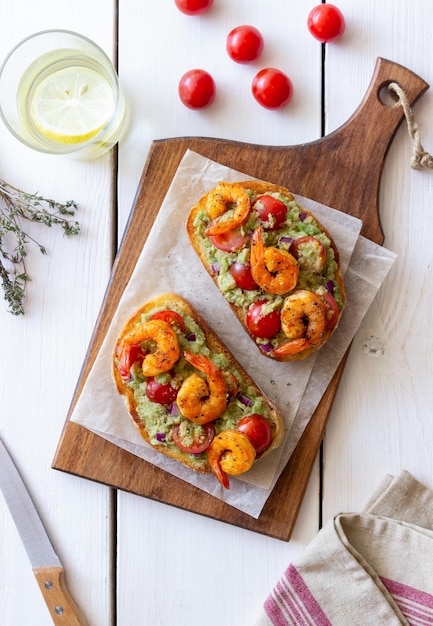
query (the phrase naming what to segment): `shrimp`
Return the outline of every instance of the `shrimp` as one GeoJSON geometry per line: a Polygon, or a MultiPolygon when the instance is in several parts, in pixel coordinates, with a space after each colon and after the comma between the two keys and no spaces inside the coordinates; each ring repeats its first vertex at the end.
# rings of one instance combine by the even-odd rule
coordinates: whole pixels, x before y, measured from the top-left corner
{"type": "Polygon", "coordinates": [[[266,247],[264,246],[262,229],[258,226],[253,233],[251,241],[251,267],[252,275],[256,283],[265,291],[272,294],[283,295],[293,290],[296,286],[299,274],[299,268],[295,257],[288,252],[277,248],[273,246],[266,247]]]}
{"type": "Polygon", "coordinates": [[[305,290],[300,290],[286,297],[283,303],[281,311],[281,328],[289,341],[275,349],[273,352],[274,356],[293,356],[321,342],[326,326],[326,309],[320,297],[315,293],[305,290]]]}
{"type": "Polygon", "coordinates": [[[180,357],[180,350],[178,338],[175,332],[168,323],[160,320],[150,320],[142,324],[138,324],[129,332],[124,336],[119,345],[116,355],[119,360],[119,368],[128,373],[133,362],[131,356],[135,353],[138,358],[143,357],[142,366],[142,371],[144,376],[155,376],[165,372],[169,371],[180,357]]]}
{"type": "Polygon", "coordinates": [[[199,424],[205,424],[218,418],[226,408],[228,395],[227,390],[227,385],[223,373],[214,363],[204,356],[185,351],[183,355],[188,362],[206,375],[205,379],[195,372],[193,373],[184,380],[177,395],[177,403],[180,411],[183,416],[193,422],[199,424]]]}
{"type": "Polygon", "coordinates": [[[248,437],[243,433],[237,430],[233,430],[229,429],[222,432],[214,438],[206,452],[210,466],[220,482],[226,489],[230,488],[227,474],[234,475],[239,475],[249,470],[252,466],[256,457],[256,450],[248,437]]]}
{"type": "Polygon", "coordinates": [[[220,182],[215,189],[209,192],[207,200],[207,212],[212,221],[223,215],[228,209],[230,204],[234,204],[233,213],[231,217],[213,222],[205,231],[205,235],[219,235],[227,233],[246,222],[250,213],[251,207],[250,197],[246,191],[241,185],[234,183],[220,182]]]}

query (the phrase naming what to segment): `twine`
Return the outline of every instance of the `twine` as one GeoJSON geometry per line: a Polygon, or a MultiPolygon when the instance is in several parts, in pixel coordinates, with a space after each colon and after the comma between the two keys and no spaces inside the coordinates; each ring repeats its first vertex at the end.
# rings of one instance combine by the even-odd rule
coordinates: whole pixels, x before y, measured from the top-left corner
{"type": "Polygon", "coordinates": [[[388,86],[389,90],[394,92],[398,97],[403,109],[407,123],[408,132],[413,144],[413,151],[410,160],[410,164],[413,169],[433,169],[433,156],[427,152],[425,150],[422,145],[418,126],[415,120],[405,92],[397,83],[390,83],[388,86]]]}

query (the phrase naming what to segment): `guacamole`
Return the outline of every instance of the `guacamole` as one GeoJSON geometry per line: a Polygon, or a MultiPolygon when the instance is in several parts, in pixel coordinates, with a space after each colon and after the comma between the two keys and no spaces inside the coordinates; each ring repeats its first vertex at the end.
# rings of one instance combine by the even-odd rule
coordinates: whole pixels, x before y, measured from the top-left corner
{"type": "MultiPolygon", "coordinates": [[[[211,219],[204,203],[200,205],[193,222],[194,234],[194,245],[202,257],[206,259],[206,266],[227,301],[236,308],[246,327],[248,327],[247,315],[250,308],[255,303],[264,301],[260,315],[264,316],[273,311],[281,311],[285,298],[296,291],[305,290],[318,295],[326,308],[326,314],[330,316],[329,307],[334,308],[334,317],[344,309],[344,298],[336,250],[330,238],[310,212],[306,211],[292,197],[288,197],[277,191],[259,192],[247,188],[248,183],[242,183],[250,199],[251,208],[247,220],[223,238],[209,235],[206,231],[217,220],[211,219]],[[294,288],[282,294],[271,293],[256,283],[248,284],[239,276],[240,268],[249,268],[251,274],[251,241],[253,234],[257,229],[261,231],[265,250],[272,248],[287,253],[292,256],[297,267],[294,288]],[[264,213],[262,199],[266,196],[270,197],[286,208],[281,217],[281,211],[276,217],[271,213],[264,213]]],[[[272,337],[260,337],[255,334],[254,338],[259,347],[268,353],[287,342],[287,337],[280,328],[272,337]]],[[[228,220],[235,215],[236,206],[227,202],[226,211],[220,219],[228,220]]]]}
{"type": "MultiPolygon", "coordinates": [[[[185,314],[181,308],[171,304],[170,310],[182,318],[183,328],[177,323],[172,326],[178,338],[181,355],[169,372],[153,377],[146,378],[143,374],[139,359],[131,366],[130,378],[127,384],[133,391],[138,416],[148,434],[151,445],[159,447],[174,447],[178,456],[193,460],[195,469],[205,468],[208,463],[205,451],[197,453],[197,442],[206,444],[206,438],[210,438],[228,429],[236,429],[237,424],[243,417],[254,414],[259,414],[272,423],[269,407],[257,388],[246,379],[244,374],[225,353],[211,350],[207,344],[205,334],[193,318],[185,314]],[[228,400],[225,408],[218,418],[212,421],[211,426],[193,423],[182,415],[176,402],[176,396],[184,381],[194,372],[205,378],[205,375],[192,366],[183,355],[184,351],[194,354],[205,356],[221,370],[227,383],[227,392],[228,400]],[[147,388],[151,385],[160,390],[162,385],[166,393],[165,398],[169,398],[168,402],[156,401],[147,388]]],[[[156,314],[167,309],[162,307],[156,307],[143,314],[137,324],[143,324],[156,314]]]]}

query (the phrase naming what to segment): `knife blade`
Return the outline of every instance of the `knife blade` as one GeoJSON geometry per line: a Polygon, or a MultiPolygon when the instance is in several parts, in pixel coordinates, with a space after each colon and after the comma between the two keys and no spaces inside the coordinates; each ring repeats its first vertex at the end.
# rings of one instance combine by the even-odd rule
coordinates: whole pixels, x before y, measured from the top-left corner
{"type": "Polygon", "coordinates": [[[88,622],[71,596],[65,584],[63,566],[52,545],[32,500],[16,467],[1,439],[0,440],[0,487],[28,556],[36,579],[55,626],[87,626],[88,622]]]}

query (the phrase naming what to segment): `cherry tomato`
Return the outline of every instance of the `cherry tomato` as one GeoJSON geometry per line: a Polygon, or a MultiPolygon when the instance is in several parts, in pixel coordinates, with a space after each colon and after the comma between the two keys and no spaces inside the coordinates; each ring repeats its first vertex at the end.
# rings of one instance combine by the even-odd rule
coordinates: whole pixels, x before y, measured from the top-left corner
{"type": "Polygon", "coordinates": [[[258,214],[262,222],[267,222],[273,224],[266,229],[272,231],[278,229],[285,220],[287,215],[287,207],[284,203],[270,195],[264,195],[260,196],[253,202],[253,207],[258,214]]]}
{"type": "Polygon", "coordinates": [[[177,326],[182,333],[186,332],[185,324],[183,319],[177,312],[170,310],[165,310],[154,313],[150,318],[152,320],[160,320],[164,321],[169,324],[173,327],[177,326]]]}
{"type": "Polygon", "coordinates": [[[132,366],[136,361],[143,360],[145,356],[140,345],[138,344],[122,350],[121,355],[118,355],[119,360],[118,365],[119,372],[121,376],[124,380],[128,380],[130,376],[130,371],[132,366]]]}
{"type": "Polygon", "coordinates": [[[326,321],[327,319],[326,327],[331,328],[335,325],[338,319],[339,315],[339,310],[337,302],[334,298],[330,293],[327,293],[321,296],[322,301],[325,306],[326,312],[326,321]]]}
{"type": "Polygon", "coordinates": [[[216,92],[215,82],[210,74],[204,70],[200,69],[192,69],[185,73],[181,78],[179,82],[178,89],[179,96],[183,104],[189,108],[194,109],[206,108],[211,105],[215,98],[216,92]]]}
{"type": "Polygon", "coordinates": [[[334,41],[341,37],[343,35],[345,28],[345,20],[343,15],[337,7],[331,4],[321,4],[312,9],[307,18],[307,25],[310,32],[316,39],[323,43],[334,41]]]}
{"type": "Polygon", "coordinates": [[[278,311],[272,311],[264,315],[262,313],[263,306],[267,305],[269,301],[263,300],[257,301],[251,304],[247,310],[246,319],[247,326],[251,334],[256,337],[265,338],[271,338],[276,335],[280,328],[280,315],[278,311]]]}
{"type": "Polygon", "coordinates": [[[272,441],[272,429],[268,420],[259,414],[253,414],[246,416],[239,421],[237,425],[237,429],[244,433],[251,441],[258,454],[264,452],[270,445],[272,441]]]}
{"type": "Polygon", "coordinates": [[[257,102],[267,109],[275,109],[280,108],[288,104],[292,97],[293,93],[293,85],[289,78],[280,70],[273,68],[266,68],[259,71],[254,78],[252,84],[252,93],[257,102]]]}
{"type": "Polygon", "coordinates": [[[170,382],[163,384],[159,382],[153,377],[149,377],[147,380],[146,389],[146,395],[150,401],[161,405],[170,406],[175,401],[178,391],[178,389],[170,384],[170,382]]]}
{"type": "Polygon", "coordinates": [[[199,426],[191,423],[191,434],[195,433],[193,436],[193,440],[191,444],[186,443],[180,431],[180,425],[175,425],[172,432],[173,440],[177,447],[183,451],[190,454],[199,454],[207,449],[214,438],[215,432],[214,426],[210,423],[199,426]]]}
{"type": "Polygon", "coordinates": [[[175,0],[175,4],[178,9],[185,14],[190,15],[194,15],[199,14],[208,10],[213,5],[213,0],[175,0]]]}
{"type": "Polygon", "coordinates": [[[246,25],[242,25],[231,30],[226,39],[226,50],[231,59],[240,63],[247,63],[253,61],[258,58],[262,51],[264,45],[262,36],[258,29],[252,26],[246,25]]]}
{"type": "Polygon", "coordinates": [[[298,260],[300,265],[305,269],[309,269],[315,271],[320,271],[325,266],[326,260],[326,249],[322,242],[316,238],[311,236],[303,236],[294,240],[290,245],[289,252],[298,260]],[[307,254],[303,257],[303,249],[307,254]]]}
{"type": "Polygon", "coordinates": [[[213,245],[219,249],[226,252],[233,252],[239,250],[245,246],[247,241],[247,237],[240,228],[236,228],[226,233],[218,235],[210,235],[209,237],[213,245]]]}
{"type": "Polygon", "coordinates": [[[259,288],[257,284],[253,279],[250,265],[246,263],[234,262],[231,266],[229,271],[232,276],[236,282],[238,287],[244,290],[251,290],[259,288]]]}

